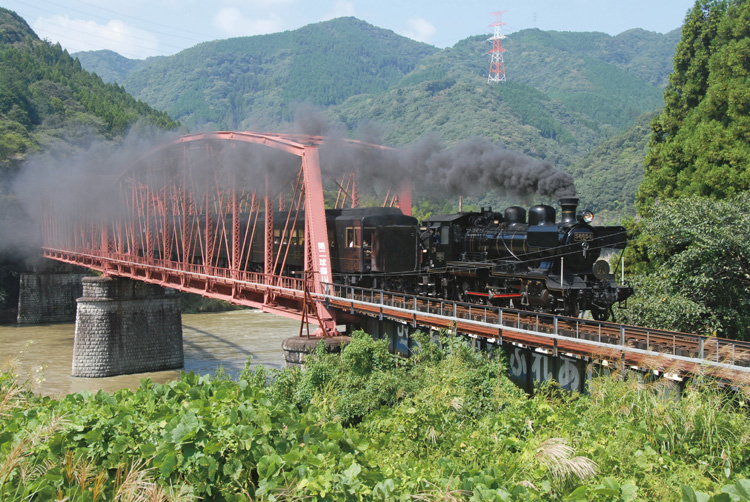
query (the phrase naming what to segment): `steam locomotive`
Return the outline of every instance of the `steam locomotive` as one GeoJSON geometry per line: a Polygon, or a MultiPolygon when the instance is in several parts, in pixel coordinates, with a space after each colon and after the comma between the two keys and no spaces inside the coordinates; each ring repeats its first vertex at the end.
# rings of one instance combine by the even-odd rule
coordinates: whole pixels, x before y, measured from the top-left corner
{"type": "Polygon", "coordinates": [[[428,289],[419,292],[470,301],[578,316],[581,310],[589,310],[595,319],[604,320],[611,312],[612,306],[627,299],[633,292],[632,288],[617,284],[608,261],[600,258],[604,249],[623,249],[626,244],[626,229],[621,226],[592,226],[593,214],[588,210],[577,211],[578,198],[560,199],[561,219],[556,223],[556,209],[548,205],[536,205],[527,210],[517,206],[509,207],[502,214],[489,210],[476,213],[463,213],[433,217],[426,221],[421,243],[426,248],[427,262],[424,270],[429,278],[428,289]]]}
{"type": "MultiPolygon", "coordinates": [[[[455,300],[578,316],[581,311],[588,310],[595,319],[606,319],[614,305],[627,299],[633,292],[631,287],[618,285],[607,261],[600,258],[603,249],[623,249],[626,244],[626,230],[620,226],[592,226],[593,214],[588,211],[577,211],[578,198],[560,199],[561,219],[557,223],[555,207],[537,204],[528,210],[517,206],[509,207],[502,214],[491,210],[434,216],[421,223],[395,208],[328,209],[326,214],[333,278],[334,282],[455,300]]],[[[283,223],[274,221],[277,236],[275,247],[285,244],[290,248],[284,273],[293,273],[303,269],[303,248],[302,231],[285,243],[279,242],[283,223]]],[[[259,266],[263,261],[263,242],[253,242],[250,261],[259,266]]]]}

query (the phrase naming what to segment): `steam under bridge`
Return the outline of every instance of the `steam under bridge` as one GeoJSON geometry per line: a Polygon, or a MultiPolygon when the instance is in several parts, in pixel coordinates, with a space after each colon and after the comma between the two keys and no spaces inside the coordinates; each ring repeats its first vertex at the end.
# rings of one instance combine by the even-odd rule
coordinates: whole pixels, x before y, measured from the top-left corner
{"type": "MultiPolygon", "coordinates": [[[[325,207],[358,207],[360,195],[355,165],[341,166],[341,151],[357,152],[348,161],[369,162],[388,155],[388,148],[350,140],[327,140],[321,137],[243,132],[216,132],[185,136],[155,148],[122,171],[102,174],[89,198],[48,197],[42,222],[43,257],[96,270],[106,276],[122,277],[244,305],[318,325],[318,336],[337,336],[342,325],[358,325],[403,332],[407,351],[409,331],[442,329],[471,336],[478,345],[510,346],[511,376],[541,380],[551,377],[580,390],[587,362],[632,366],[675,375],[708,373],[739,384],[750,378],[750,343],[545,314],[541,314],[334,284],[333,279],[325,207]],[[289,266],[295,253],[301,258],[303,267],[289,266]],[[378,328],[376,323],[388,323],[389,328],[378,328]]],[[[407,180],[396,187],[379,187],[382,204],[400,207],[405,214],[411,214],[411,193],[407,180]]]]}

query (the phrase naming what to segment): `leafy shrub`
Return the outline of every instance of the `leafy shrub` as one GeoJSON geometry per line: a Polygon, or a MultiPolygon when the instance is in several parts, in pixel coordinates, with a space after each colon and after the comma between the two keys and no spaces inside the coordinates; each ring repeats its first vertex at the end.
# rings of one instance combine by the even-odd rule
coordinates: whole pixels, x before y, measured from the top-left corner
{"type": "Polygon", "coordinates": [[[56,400],[29,394],[11,373],[0,373],[0,500],[207,500],[211,501],[278,500],[346,501],[363,500],[577,501],[700,500],[747,500],[749,465],[746,403],[743,395],[729,394],[706,383],[689,384],[679,401],[669,397],[662,382],[645,385],[636,379],[603,377],[590,382],[590,396],[566,393],[553,384],[545,384],[530,398],[505,378],[505,364],[473,349],[459,339],[444,339],[432,345],[423,334],[413,359],[405,360],[389,355],[383,343],[359,332],[339,356],[317,351],[306,369],[277,371],[269,384],[265,370],[246,368],[235,383],[220,373],[214,377],[183,374],[181,380],[159,385],[145,379],[135,391],[79,393],[56,400]]]}

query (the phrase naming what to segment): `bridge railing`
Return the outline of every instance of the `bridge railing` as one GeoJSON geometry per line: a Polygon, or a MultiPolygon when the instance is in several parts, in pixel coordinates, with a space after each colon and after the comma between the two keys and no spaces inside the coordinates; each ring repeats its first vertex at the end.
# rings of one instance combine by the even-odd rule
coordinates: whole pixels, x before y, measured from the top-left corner
{"type": "Polygon", "coordinates": [[[135,264],[146,266],[156,269],[160,269],[167,272],[184,273],[202,277],[255,284],[293,290],[304,291],[306,281],[302,278],[274,275],[255,272],[233,270],[229,268],[187,263],[178,261],[139,257],[127,254],[109,253],[103,253],[99,252],[98,255],[105,259],[126,265],[135,264]]]}
{"type": "Polygon", "coordinates": [[[657,353],[685,359],[706,361],[717,364],[750,367],[750,342],[741,341],[627,325],[581,318],[534,312],[406,294],[337,284],[325,284],[327,294],[332,297],[382,308],[398,309],[406,313],[437,316],[459,321],[465,321],[495,326],[499,329],[518,329],[570,340],[583,340],[592,345],[621,350],[634,350],[644,353],[657,353]]]}
{"type": "MultiPolygon", "coordinates": [[[[302,292],[305,290],[305,279],[301,277],[294,277],[266,274],[257,272],[239,271],[227,268],[188,263],[177,261],[152,258],[114,252],[103,252],[98,249],[90,249],[78,248],[62,250],[51,248],[45,248],[46,251],[60,257],[64,255],[78,257],[82,266],[90,266],[104,270],[116,267],[140,267],[154,271],[199,277],[231,283],[236,282],[302,292]]],[[[307,280],[307,286],[309,290],[313,290],[313,284],[311,280],[307,280]]]]}

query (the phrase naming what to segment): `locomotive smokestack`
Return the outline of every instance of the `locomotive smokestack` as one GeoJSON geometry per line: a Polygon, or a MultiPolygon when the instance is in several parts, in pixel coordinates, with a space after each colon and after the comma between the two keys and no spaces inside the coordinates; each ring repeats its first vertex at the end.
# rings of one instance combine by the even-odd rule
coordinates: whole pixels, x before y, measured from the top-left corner
{"type": "Polygon", "coordinates": [[[577,206],[580,198],[574,197],[568,197],[559,199],[559,203],[561,207],[561,224],[575,224],[577,220],[576,215],[577,206]]]}

